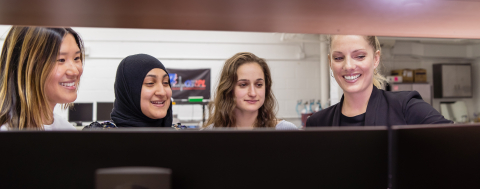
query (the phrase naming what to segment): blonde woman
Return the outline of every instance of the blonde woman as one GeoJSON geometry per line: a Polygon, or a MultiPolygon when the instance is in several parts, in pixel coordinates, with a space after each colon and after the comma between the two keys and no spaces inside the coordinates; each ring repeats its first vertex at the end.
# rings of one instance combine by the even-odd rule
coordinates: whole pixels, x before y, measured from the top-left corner
{"type": "Polygon", "coordinates": [[[250,129],[264,127],[275,128],[281,130],[297,129],[296,125],[284,120],[278,120],[275,113],[277,102],[271,89],[272,81],[269,68],[265,60],[258,57],[251,53],[245,52],[238,53],[226,61],[223,68],[215,95],[214,103],[210,105],[210,116],[204,127],[206,129],[210,129],[224,127],[243,129],[250,129]]]}
{"type": "Polygon", "coordinates": [[[340,102],[309,117],[306,123],[307,126],[383,126],[417,124],[428,124],[453,123],[449,120],[446,120],[440,113],[422,99],[418,92],[414,91],[396,92],[390,92],[381,90],[385,79],[381,74],[379,70],[380,65],[381,49],[378,39],[374,36],[344,35],[335,35],[330,37],[330,41],[329,64],[335,79],[344,92],[344,94],[340,102]]]}
{"type": "Polygon", "coordinates": [[[83,70],[83,63],[84,57],[83,43],[79,35],[73,30],[69,28],[54,28],[13,26],[9,32],[5,40],[0,57],[0,120],[1,130],[17,130],[22,129],[45,130],[76,130],[73,126],[59,116],[53,113],[54,107],[58,104],[67,104],[73,102],[77,97],[77,89],[83,70]]]}

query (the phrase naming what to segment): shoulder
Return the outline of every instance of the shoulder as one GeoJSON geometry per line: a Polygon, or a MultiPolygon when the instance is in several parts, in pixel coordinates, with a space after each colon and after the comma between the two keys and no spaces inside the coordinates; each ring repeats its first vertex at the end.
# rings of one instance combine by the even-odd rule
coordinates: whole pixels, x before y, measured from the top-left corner
{"type": "Polygon", "coordinates": [[[327,108],[315,113],[308,118],[306,122],[306,126],[331,126],[333,121],[334,113],[335,115],[335,110],[339,107],[339,103],[336,104],[331,106],[327,108]]]}
{"type": "Polygon", "coordinates": [[[383,95],[390,105],[399,106],[403,107],[412,101],[423,101],[423,100],[420,94],[416,91],[395,91],[397,92],[387,91],[381,90],[383,95]]]}
{"type": "Polygon", "coordinates": [[[391,91],[379,90],[380,91],[384,94],[382,95],[388,98],[402,99],[409,98],[421,98],[420,94],[416,91],[391,91]]]}
{"type": "Polygon", "coordinates": [[[394,92],[387,91],[383,92],[386,99],[389,104],[391,110],[396,111],[398,115],[402,115],[402,118],[405,120],[406,124],[431,124],[448,123],[452,123],[451,121],[446,119],[436,110],[429,104],[423,100],[420,94],[416,91],[410,91],[394,92]]]}
{"type": "Polygon", "coordinates": [[[279,122],[278,122],[275,128],[277,130],[298,130],[298,127],[294,124],[290,122],[283,120],[279,122]]]}
{"type": "Polygon", "coordinates": [[[211,124],[207,126],[203,128],[201,129],[203,130],[213,130],[215,128],[213,124],[211,124]]]}
{"type": "Polygon", "coordinates": [[[5,124],[0,127],[0,131],[8,131],[7,124],[5,124]]]}
{"type": "Polygon", "coordinates": [[[64,119],[59,115],[55,113],[54,114],[54,121],[52,125],[51,126],[52,130],[76,130],[76,128],[66,120],[64,119]]]}

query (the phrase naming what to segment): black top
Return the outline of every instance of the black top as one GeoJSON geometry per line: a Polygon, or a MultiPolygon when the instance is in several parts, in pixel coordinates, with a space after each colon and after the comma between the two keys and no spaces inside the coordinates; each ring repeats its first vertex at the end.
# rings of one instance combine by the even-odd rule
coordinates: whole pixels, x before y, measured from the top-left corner
{"type": "Polygon", "coordinates": [[[348,117],[342,114],[341,113],[340,126],[364,126],[365,124],[365,113],[352,117],[348,117]]]}
{"type": "MultiPolygon", "coordinates": [[[[149,55],[143,54],[139,54],[133,55],[124,58],[118,66],[114,85],[115,97],[114,107],[111,114],[111,118],[118,127],[172,127],[172,106],[171,101],[166,116],[162,119],[152,119],[144,115],[141,109],[140,101],[143,82],[147,73],[155,68],[159,68],[163,70],[168,74],[167,70],[159,60],[149,55]]],[[[170,86],[170,79],[169,84],[170,86]]]]}
{"type": "MultiPolygon", "coordinates": [[[[402,125],[425,124],[437,124],[454,123],[451,121],[446,119],[429,104],[422,100],[420,94],[416,91],[407,91],[391,92],[377,89],[374,85],[367,107],[365,114],[365,126],[381,126],[402,125]]],[[[340,102],[332,106],[314,114],[307,119],[306,126],[308,127],[321,126],[340,126],[341,112],[344,98],[343,95],[340,102]]]]}

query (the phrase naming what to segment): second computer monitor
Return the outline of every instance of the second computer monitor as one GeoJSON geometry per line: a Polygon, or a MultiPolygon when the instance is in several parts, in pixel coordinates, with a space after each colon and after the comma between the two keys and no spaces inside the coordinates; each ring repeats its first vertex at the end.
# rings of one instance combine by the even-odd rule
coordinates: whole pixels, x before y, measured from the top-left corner
{"type": "Polygon", "coordinates": [[[113,102],[97,102],[97,111],[96,113],[97,117],[97,121],[106,121],[111,120],[110,115],[112,111],[113,107],[113,102]]]}
{"type": "Polygon", "coordinates": [[[68,121],[71,122],[76,122],[77,124],[78,125],[83,123],[81,122],[92,122],[93,120],[93,103],[74,103],[74,106],[69,109],[68,121]]]}

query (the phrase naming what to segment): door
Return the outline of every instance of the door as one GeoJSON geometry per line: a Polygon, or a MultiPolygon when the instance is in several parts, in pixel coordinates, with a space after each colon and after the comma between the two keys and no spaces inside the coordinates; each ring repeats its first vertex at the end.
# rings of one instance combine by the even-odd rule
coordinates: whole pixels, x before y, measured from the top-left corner
{"type": "Polygon", "coordinates": [[[469,65],[457,65],[456,68],[456,84],[457,96],[462,97],[468,97],[472,96],[471,75],[471,66],[469,65]]]}
{"type": "Polygon", "coordinates": [[[443,65],[442,68],[442,86],[443,92],[442,90],[443,96],[444,97],[451,97],[458,96],[458,92],[457,92],[459,87],[457,86],[456,67],[458,66],[454,65],[443,65]]]}

